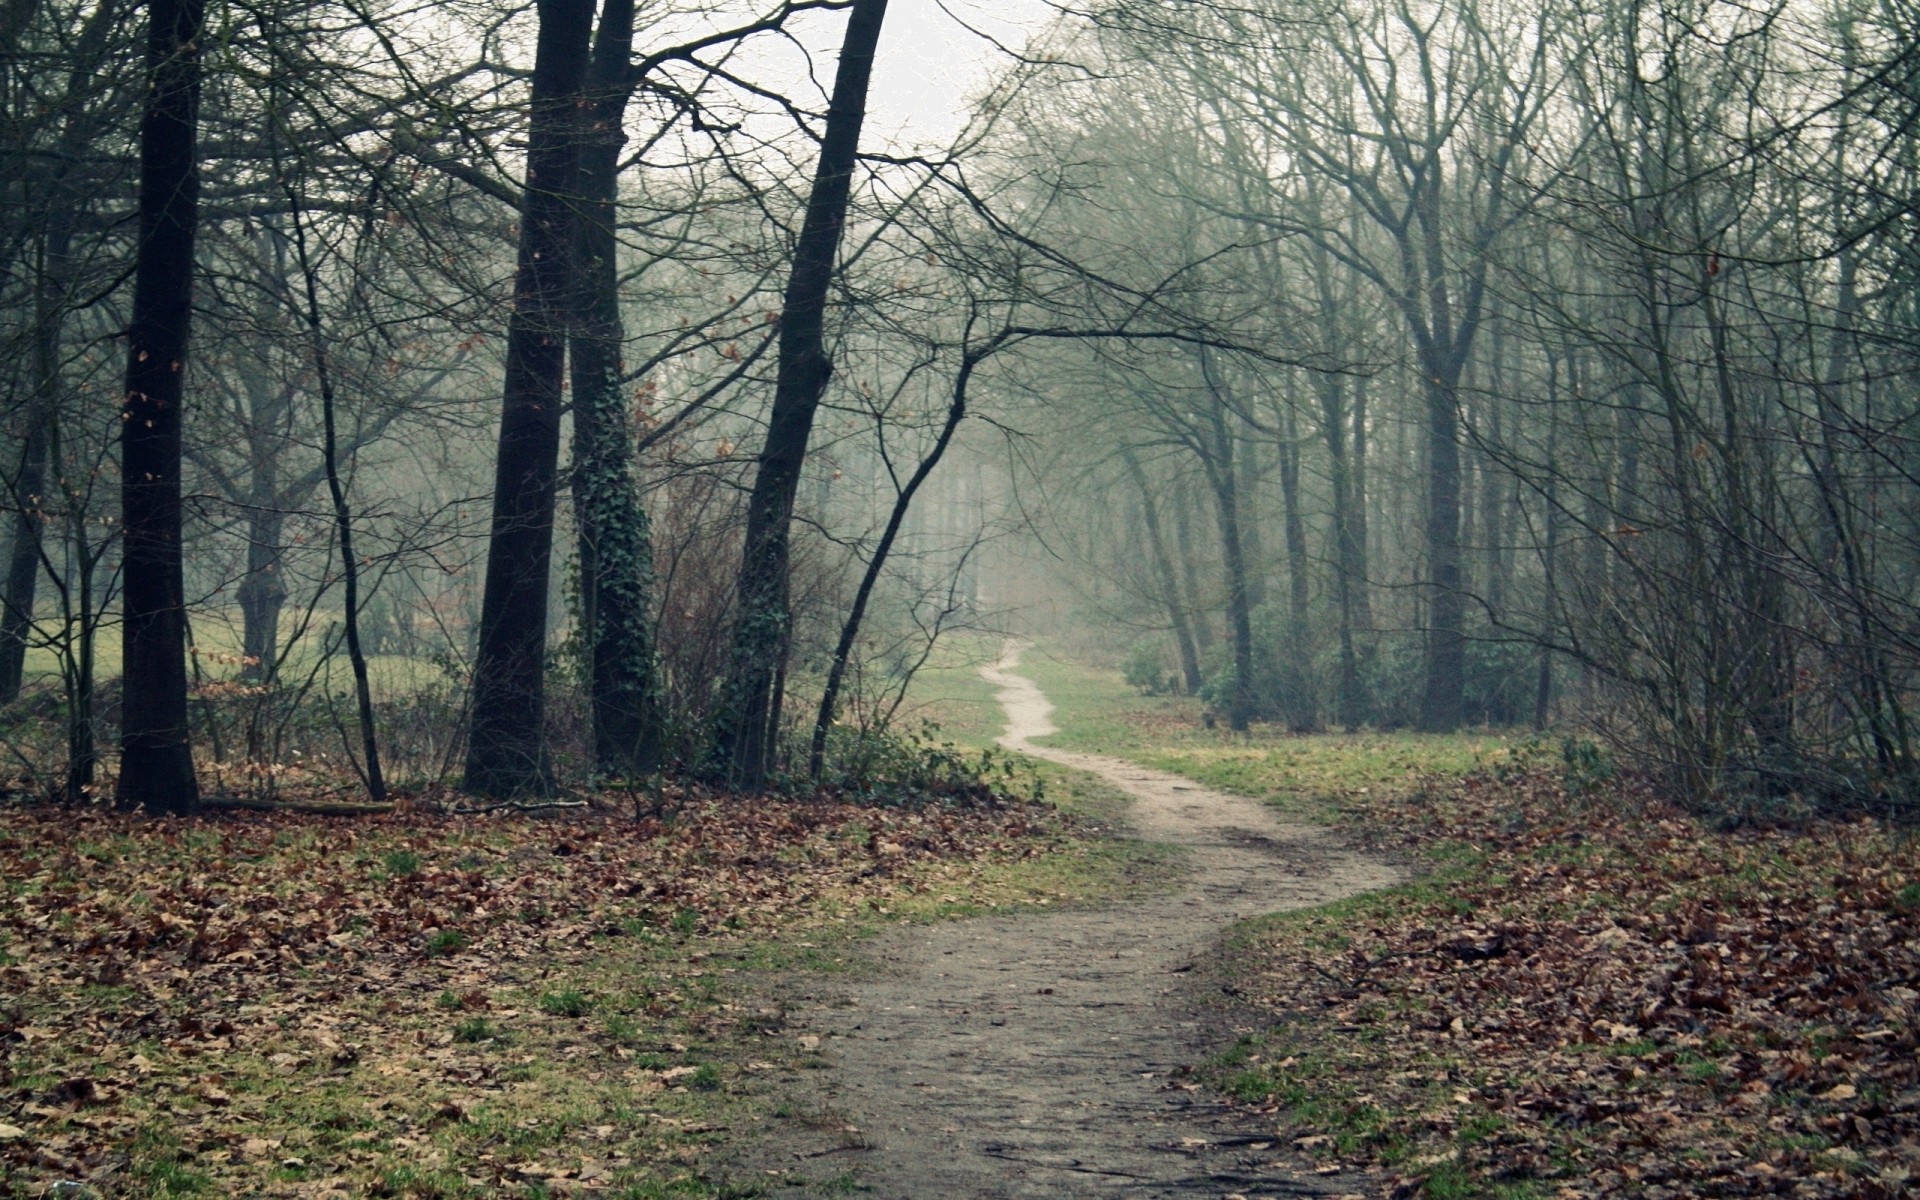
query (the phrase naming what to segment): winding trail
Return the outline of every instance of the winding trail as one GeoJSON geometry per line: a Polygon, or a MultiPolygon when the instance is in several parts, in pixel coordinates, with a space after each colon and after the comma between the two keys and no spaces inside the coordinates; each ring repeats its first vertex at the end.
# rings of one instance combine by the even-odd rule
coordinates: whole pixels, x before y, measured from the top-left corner
{"type": "Polygon", "coordinates": [[[1281,823],[1263,805],[1116,759],[1031,745],[1054,730],[1048,698],[1015,670],[1019,649],[1011,645],[983,675],[996,685],[1008,718],[1002,746],[1093,773],[1131,794],[1130,822],[1140,837],[1180,845],[1187,874],[1178,889],[1113,908],[978,919],[894,930],[872,943],[872,954],[886,969],[846,1004],[793,1013],[795,1032],[816,1038],[831,1069],[808,1075],[806,1099],[823,1111],[778,1139],[786,1169],[761,1170],[757,1183],[773,1195],[809,1194],[799,1179],[848,1178],[875,1200],[997,1200],[1016,1197],[1267,1197],[1353,1193],[1362,1180],[1294,1176],[1238,1114],[1178,1085],[1178,1069],[1210,1052],[1192,997],[1181,994],[1184,974],[1230,922],[1257,914],[1317,904],[1395,882],[1393,868],[1346,849],[1322,828],[1281,823]]]}

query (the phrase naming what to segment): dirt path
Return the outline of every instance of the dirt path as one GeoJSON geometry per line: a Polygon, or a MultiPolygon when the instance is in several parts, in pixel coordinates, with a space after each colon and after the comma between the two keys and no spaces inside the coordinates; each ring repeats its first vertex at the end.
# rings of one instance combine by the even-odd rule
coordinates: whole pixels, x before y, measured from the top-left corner
{"type": "Polygon", "coordinates": [[[888,970],[862,985],[850,1004],[795,1013],[796,1035],[817,1038],[829,1068],[807,1078],[806,1102],[821,1107],[776,1140],[782,1166],[759,1162],[755,1182],[775,1195],[817,1194],[824,1180],[881,1200],[994,1200],[1005,1197],[1265,1197],[1354,1193],[1360,1180],[1293,1177],[1231,1111],[1179,1086],[1178,1069],[1209,1052],[1190,998],[1179,994],[1184,973],[1228,924],[1242,917],[1326,901],[1394,882],[1393,869],[1345,850],[1321,829],[1280,823],[1255,801],[1225,795],[1124,761],[1033,746],[1029,739],[1052,733],[1051,704],[1032,682],[1015,673],[1017,650],[982,673],[997,686],[1009,720],[1001,745],[1102,776],[1134,797],[1129,819],[1140,836],[1183,846],[1188,875],[1178,890],[1113,909],[981,919],[893,931],[875,942],[871,952],[888,970]]]}

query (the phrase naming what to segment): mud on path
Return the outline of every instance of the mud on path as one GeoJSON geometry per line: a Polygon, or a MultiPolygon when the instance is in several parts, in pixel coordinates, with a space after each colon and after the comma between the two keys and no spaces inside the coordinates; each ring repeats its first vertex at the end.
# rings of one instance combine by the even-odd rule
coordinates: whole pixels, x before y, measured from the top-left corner
{"type": "Polygon", "coordinates": [[[1224,928],[1241,917],[1325,902],[1396,881],[1393,868],[1347,850],[1322,828],[1281,823],[1261,805],[1116,759],[1033,746],[1029,740],[1053,732],[1050,703],[1033,683],[1016,673],[1017,649],[982,674],[998,686],[1008,723],[1002,746],[1097,774],[1132,795],[1130,822],[1138,836],[1181,846],[1186,876],[1175,890],[1113,908],[978,919],[890,931],[867,947],[882,969],[846,1002],[793,1012],[791,1033],[818,1041],[829,1069],[805,1073],[792,1094],[801,1113],[765,1143],[737,1180],[767,1195],[820,1195],[823,1180],[880,1200],[996,1200],[1014,1197],[1267,1197],[1353,1193],[1365,1187],[1357,1178],[1294,1176],[1244,1116],[1182,1086],[1180,1069],[1218,1048],[1183,980],[1224,928]]]}

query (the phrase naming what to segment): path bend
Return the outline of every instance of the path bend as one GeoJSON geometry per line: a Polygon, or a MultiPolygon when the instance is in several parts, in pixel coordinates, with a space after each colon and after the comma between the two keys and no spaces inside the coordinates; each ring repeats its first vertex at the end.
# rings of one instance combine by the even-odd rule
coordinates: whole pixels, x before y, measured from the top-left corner
{"type": "Polygon", "coordinates": [[[995,1200],[1036,1197],[1264,1197],[1356,1194],[1360,1179],[1295,1176],[1238,1113],[1182,1086],[1179,1069],[1210,1052],[1203,1024],[1181,987],[1184,972],[1236,919],[1322,903],[1396,882],[1392,867],[1349,850],[1324,828],[1280,822],[1264,805],[1120,760],[1031,744],[1052,731],[1048,698],[1017,671],[1018,647],[1011,645],[983,675],[996,686],[1008,719],[1002,746],[1099,775],[1132,796],[1129,821],[1140,837],[1182,846],[1186,875],[1174,890],[1116,907],[976,919],[892,930],[871,945],[885,971],[861,984],[849,1003],[793,1013],[797,1034],[817,1037],[831,1069],[810,1074],[819,1110],[802,1134],[779,1138],[785,1166],[764,1164],[758,1184],[774,1195],[807,1194],[781,1180],[847,1178],[876,1200],[995,1200]]]}

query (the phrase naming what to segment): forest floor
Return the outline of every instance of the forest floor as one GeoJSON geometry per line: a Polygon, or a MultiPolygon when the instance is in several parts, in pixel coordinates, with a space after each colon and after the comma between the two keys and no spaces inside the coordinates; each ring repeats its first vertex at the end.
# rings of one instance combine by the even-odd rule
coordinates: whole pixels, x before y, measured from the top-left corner
{"type": "Polygon", "coordinates": [[[887,925],[1114,898],[1163,872],[1153,852],[1103,833],[1121,798],[1076,779],[1053,778],[1049,805],[1003,796],[889,804],[675,795],[664,813],[639,819],[617,805],[547,818],[439,813],[420,803],[390,815],[339,817],[254,812],[155,822],[95,809],[0,806],[0,1197],[364,1196],[467,1197],[603,1194],[633,1199],[720,1195],[705,1166],[715,1147],[766,1120],[755,1078],[818,1064],[813,1044],[790,1033],[778,1006],[755,1006],[745,981],[778,971],[832,979],[855,969],[857,942],[887,925]]]}
{"type": "Polygon", "coordinates": [[[0,807],[0,1196],[610,1196],[626,1199],[854,1194],[933,1200],[1026,1196],[1622,1197],[1911,1195],[1920,1176],[1920,856],[1905,832],[1869,821],[1702,823],[1614,770],[1603,749],[1580,740],[1204,731],[1195,701],[1137,695],[1114,676],[1037,653],[988,681],[964,655],[935,664],[915,693],[961,747],[987,744],[1004,704],[1050,802],[867,804],[676,796],[658,817],[608,809],[545,820],[410,811],[348,818],[255,813],[152,823],[94,810],[0,807]]]}

